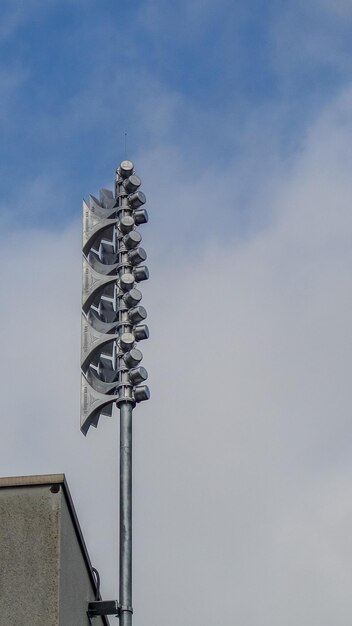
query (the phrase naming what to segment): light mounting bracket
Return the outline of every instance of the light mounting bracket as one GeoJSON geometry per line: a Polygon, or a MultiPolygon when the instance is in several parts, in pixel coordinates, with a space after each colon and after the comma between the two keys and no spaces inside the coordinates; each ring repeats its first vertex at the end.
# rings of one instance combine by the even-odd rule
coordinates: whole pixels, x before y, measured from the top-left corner
{"type": "Polygon", "coordinates": [[[97,601],[89,602],[88,607],[88,616],[91,618],[102,616],[114,615],[119,618],[122,612],[128,612],[133,613],[133,608],[128,606],[124,606],[120,604],[117,600],[112,600],[110,601],[97,601]]]}

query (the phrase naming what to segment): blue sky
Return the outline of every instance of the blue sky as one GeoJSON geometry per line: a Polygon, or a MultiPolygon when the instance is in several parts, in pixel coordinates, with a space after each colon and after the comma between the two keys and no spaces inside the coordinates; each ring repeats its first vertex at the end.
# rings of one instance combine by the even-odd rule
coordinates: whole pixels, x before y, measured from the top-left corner
{"type": "Polygon", "coordinates": [[[66,472],[92,560],[101,573],[104,597],[116,597],[118,418],[104,421],[84,439],[79,430],[79,370],[82,198],[112,185],[115,167],[124,156],[124,135],[127,131],[127,152],[142,179],[150,218],[142,233],[152,277],[142,288],[152,337],[143,346],[152,399],[135,410],[134,451],[135,624],[179,623],[180,598],[193,625],[219,621],[247,626],[350,626],[352,490],[350,379],[352,347],[351,321],[352,155],[352,6],[349,0],[312,0],[295,2],[159,0],[128,3],[85,0],[0,0],[1,193],[0,198],[2,307],[0,311],[3,432],[0,445],[1,475],[66,472]],[[92,512],[91,491],[97,505],[92,512]]]}
{"type": "MultiPolygon", "coordinates": [[[[1,173],[3,182],[2,205],[11,215],[10,221],[35,225],[66,224],[74,217],[81,194],[97,187],[110,176],[118,160],[124,156],[124,131],[127,135],[128,155],[134,158],[165,145],[172,147],[180,160],[192,160],[191,175],[216,169],[220,158],[225,169],[247,156],[249,133],[262,160],[262,169],[275,152],[282,161],[288,159],[302,146],[307,128],[319,111],[339,92],[351,73],[350,10],[337,3],[217,2],[138,2],[127,6],[114,2],[9,2],[3,0],[1,7],[2,140],[1,173]],[[45,201],[28,212],[19,193],[19,177],[23,189],[32,189],[35,180],[53,187],[50,208],[45,201]]],[[[251,193],[243,191],[242,202],[248,202],[251,193]]]]}

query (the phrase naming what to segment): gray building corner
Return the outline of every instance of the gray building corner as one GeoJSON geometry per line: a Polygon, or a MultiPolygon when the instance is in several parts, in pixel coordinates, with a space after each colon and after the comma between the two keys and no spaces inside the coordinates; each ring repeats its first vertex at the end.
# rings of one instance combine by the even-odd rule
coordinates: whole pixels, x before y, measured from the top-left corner
{"type": "Polygon", "coordinates": [[[109,626],[108,618],[104,617],[88,618],[88,603],[97,599],[96,581],[66,481],[63,474],[38,476],[0,478],[0,626],[109,626]]]}

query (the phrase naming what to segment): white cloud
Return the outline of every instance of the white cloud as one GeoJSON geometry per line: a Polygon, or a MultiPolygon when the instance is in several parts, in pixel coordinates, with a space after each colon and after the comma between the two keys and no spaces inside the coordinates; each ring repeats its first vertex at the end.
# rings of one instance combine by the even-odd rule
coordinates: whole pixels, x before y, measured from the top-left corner
{"type": "MultiPolygon", "coordinates": [[[[349,494],[352,488],[350,449],[351,290],[350,281],[352,216],[351,211],[350,93],[346,93],[309,131],[304,148],[282,178],[280,169],[274,170],[265,188],[255,186],[251,203],[271,217],[255,221],[243,239],[231,230],[205,238],[202,246],[177,253],[178,238],[205,206],[209,233],[212,228],[211,214],[222,220],[224,203],[215,203],[214,179],[186,176],[190,166],[171,150],[170,173],[165,166],[161,198],[157,165],[165,153],[141,157],[140,172],[149,179],[151,223],[145,229],[146,248],[149,237],[152,279],[143,289],[152,333],[143,349],[153,398],[135,411],[134,434],[135,622],[148,624],[167,619],[169,626],[178,625],[181,611],[190,622],[225,621],[251,626],[296,626],[348,626],[352,511],[349,494]],[[159,223],[165,199],[175,245],[169,257],[149,229],[164,232],[159,223]],[[176,170],[184,183],[181,195],[166,190],[176,170]]],[[[93,561],[101,573],[105,597],[116,597],[117,422],[104,422],[84,440],[78,431],[80,244],[78,224],[63,233],[18,232],[2,244],[1,264],[8,269],[2,276],[2,338],[3,426],[1,450],[1,474],[66,471],[93,561]]],[[[237,173],[217,171],[216,181],[225,193],[235,186],[237,173]]],[[[258,172],[242,163],[243,175],[254,182],[258,172]]]]}

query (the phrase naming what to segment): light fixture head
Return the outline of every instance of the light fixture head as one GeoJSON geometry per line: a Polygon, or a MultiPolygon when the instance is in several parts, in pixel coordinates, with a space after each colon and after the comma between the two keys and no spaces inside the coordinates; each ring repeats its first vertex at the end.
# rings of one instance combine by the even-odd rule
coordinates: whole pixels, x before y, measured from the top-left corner
{"type": "Polygon", "coordinates": [[[132,349],[135,342],[135,338],[133,334],[131,333],[125,332],[127,333],[122,333],[119,339],[119,343],[122,351],[126,352],[132,349]]]}
{"type": "Polygon", "coordinates": [[[127,367],[132,368],[134,368],[138,366],[143,357],[143,355],[141,351],[136,348],[132,348],[130,351],[125,353],[123,357],[124,362],[126,363],[127,367]]]}
{"type": "Polygon", "coordinates": [[[128,310],[128,317],[131,323],[133,324],[137,324],[141,322],[147,318],[147,314],[146,309],[142,306],[137,306],[128,310]]]}
{"type": "Polygon", "coordinates": [[[130,250],[128,253],[129,262],[134,266],[138,266],[141,263],[147,259],[147,254],[143,247],[137,247],[137,248],[130,250]]]}
{"type": "Polygon", "coordinates": [[[135,224],[138,225],[147,223],[149,219],[148,213],[146,209],[144,208],[140,208],[134,211],[134,216],[135,224]]]}
{"type": "Polygon", "coordinates": [[[142,401],[148,400],[150,397],[150,391],[148,386],[144,385],[140,386],[139,386],[134,389],[134,397],[136,402],[138,403],[142,401]]]}
{"type": "Polygon", "coordinates": [[[123,216],[120,218],[118,226],[121,233],[126,234],[130,232],[133,228],[135,224],[135,219],[131,216],[126,216],[123,216]]]}
{"type": "Polygon", "coordinates": [[[138,266],[133,270],[133,274],[136,282],[138,283],[149,279],[149,271],[147,267],[145,266],[138,266]]]}
{"type": "Polygon", "coordinates": [[[139,342],[139,341],[144,340],[149,338],[149,329],[147,325],[138,325],[134,328],[134,332],[135,340],[139,342]]]}
{"type": "Polygon", "coordinates": [[[122,291],[126,292],[130,291],[133,287],[135,279],[134,277],[135,276],[130,273],[125,273],[120,276],[119,281],[119,285],[122,291]]]}
{"type": "Polygon", "coordinates": [[[133,174],[134,166],[133,162],[129,160],[123,160],[120,164],[120,165],[117,171],[120,176],[124,179],[125,179],[132,175],[133,174]]]}
{"type": "Polygon", "coordinates": [[[141,191],[138,190],[128,196],[128,200],[129,204],[132,209],[137,209],[141,206],[146,203],[146,198],[145,194],[141,191]]]}
{"type": "Polygon", "coordinates": [[[141,184],[141,180],[137,175],[133,174],[128,178],[123,181],[123,186],[128,193],[130,194],[134,192],[139,188],[141,184]]]}
{"type": "Polygon", "coordinates": [[[148,372],[147,371],[143,366],[139,366],[139,367],[134,368],[129,371],[129,377],[133,385],[137,385],[147,380],[148,376],[148,372]]]}
{"type": "Polygon", "coordinates": [[[123,241],[127,249],[130,250],[136,248],[139,244],[141,242],[142,238],[139,232],[135,230],[131,230],[130,232],[123,237],[123,241]]]}
{"type": "Polygon", "coordinates": [[[134,307],[138,305],[142,298],[142,294],[138,289],[134,288],[131,289],[131,290],[126,293],[123,297],[124,302],[125,302],[128,307],[134,307]]]}

